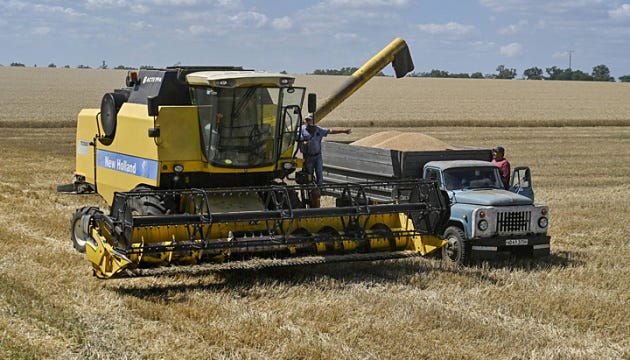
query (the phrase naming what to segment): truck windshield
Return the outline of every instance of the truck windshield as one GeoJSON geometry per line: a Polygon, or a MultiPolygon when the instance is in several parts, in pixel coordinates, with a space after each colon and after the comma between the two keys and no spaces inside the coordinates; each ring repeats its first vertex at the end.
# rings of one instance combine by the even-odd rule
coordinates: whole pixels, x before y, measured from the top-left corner
{"type": "Polygon", "coordinates": [[[504,189],[498,173],[498,169],[492,167],[482,168],[477,167],[473,168],[455,168],[444,170],[444,177],[445,185],[448,190],[463,189],[476,189],[489,188],[504,189]]]}
{"type": "MultiPolygon", "coordinates": [[[[202,150],[208,162],[216,166],[245,168],[267,166],[271,165],[277,160],[281,150],[289,147],[295,140],[291,135],[288,139],[285,133],[279,142],[279,134],[286,125],[280,123],[279,118],[282,113],[283,99],[298,107],[302,105],[304,89],[298,90],[294,88],[254,87],[228,89],[199,86],[191,88],[192,103],[198,108],[202,150]],[[294,96],[295,92],[300,92],[300,96],[294,96]],[[285,96],[290,91],[292,96],[285,96]]],[[[298,124],[291,124],[291,129],[298,124]]]]}

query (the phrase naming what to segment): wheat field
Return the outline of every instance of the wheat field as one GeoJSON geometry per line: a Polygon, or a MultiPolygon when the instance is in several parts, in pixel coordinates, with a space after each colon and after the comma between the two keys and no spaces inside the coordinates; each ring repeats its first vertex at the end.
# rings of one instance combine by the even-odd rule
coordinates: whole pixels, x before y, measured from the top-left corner
{"type": "MultiPolygon", "coordinates": [[[[486,262],[455,269],[432,257],[392,261],[349,263],[261,270],[244,270],[102,280],[92,277],[87,259],[73,249],[69,237],[69,221],[76,207],[105,204],[95,195],[76,196],[56,193],[56,185],[70,182],[74,169],[74,122],[81,107],[98,107],[103,93],[123,85],[125,72],[75,69],[0,69],[0,151],[3,159],[0,174],[0,358],[11,359],[513,359],[630,359],[630,243],[630,116],[628,84],[429,79],[375,78],[321,122],[327,126],[353,126],[351,135],[334,135],[333,139],[355,140],[383,130],[418,131],[455,145],[485,147],[502,144],[512,165],[530,165],[537,199],[551,207],[552,256],[548,259],[486,262]]],[[[322,100],[344,78],[299,76],[295,84],[315,90],[322,100]]]]}

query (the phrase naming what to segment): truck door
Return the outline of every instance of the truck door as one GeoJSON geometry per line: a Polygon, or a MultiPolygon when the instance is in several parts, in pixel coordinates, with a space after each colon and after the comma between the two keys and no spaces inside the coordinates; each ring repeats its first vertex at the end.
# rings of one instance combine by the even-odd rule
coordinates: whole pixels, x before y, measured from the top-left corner
{"type": "Polygon", "coordinates": [[[532,185],[531,177],[531,173],[529,167],[516,167],[513,171],[509,190],[514,193],[522,195],[527,197],[534,201],[534,193],[532,185]]]}

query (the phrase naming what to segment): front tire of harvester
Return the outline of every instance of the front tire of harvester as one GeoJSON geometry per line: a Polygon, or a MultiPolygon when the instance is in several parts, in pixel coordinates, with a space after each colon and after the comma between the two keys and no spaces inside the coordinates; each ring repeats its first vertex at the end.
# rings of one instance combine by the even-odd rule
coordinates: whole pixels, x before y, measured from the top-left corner
{"type": "Polygon", "coordinates": [[[71,238],[73,245],[76,250],[81,253],[85,253],[86,242],[89,235],[83,227],[82,218],[87,215],[90,216],[95,214],[99,212],[98,208],[92,207],[82,207],[77,210],[74,214],[71,220],[71,224],[70,228],[71,232],[71,238]]]}
{"type": "MultiPolygon", "coordinates": [[[[164,200],[153,195],[144,195],[142,196],[136,196],[130,199],[130,206],[131,210],[134,215],[161,215],[168,214],[169,212],[165,205],[164,200]]],[[[132,190],[132,192],[149,192],[153,190],[148,187],[143,186],[139,186],[132,190]]]]}
{"type": "Polygon", "coordinates": [[[442,247],[442,258],[456,265],[465,265],[470,262],[471,252],[471,245],[465,238],[463,230],[456,226],[452,226],[447,228],[444,234],[444,237],[448,244],[442,247]]]}

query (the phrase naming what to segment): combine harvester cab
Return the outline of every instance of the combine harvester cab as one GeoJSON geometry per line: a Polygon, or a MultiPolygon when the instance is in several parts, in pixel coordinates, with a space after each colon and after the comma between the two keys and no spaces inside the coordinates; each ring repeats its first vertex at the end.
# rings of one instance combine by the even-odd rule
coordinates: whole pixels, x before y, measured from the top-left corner
{"type": "MultiPolygon", "coordinates": [[[[448,202],[433,181],[414,181],[370,182],[358,184],[325,184],[322,192],[338,194],[335,207],[311,208],[310,194],[317,186],[308,181],[289,186],[285,181],[302,166],[302,160],[296,156],[296,136],[301,125],[306,88],[293,86],[294,78],[285,74],[261,72],[235,67],[175,67],[128,72],[126,87],[107,94],[103,97],[100,109],[85,109],[80,112],[77,127],[76,170],[73,183],[59,188],[79,193],[97,192],[109,204],[109,212],[90,206],[78,209],[71,220],[71,238],[75,249],[86,253],[98,278],[109,278],[126,270],[246,259],[315,256],[324,262],[329,254],[338,261],[369,260],[423,255],[441,247],[445,242],[436,236],[448,220],[448,202]],[[369,200],[364,194],[383,187],[399,189],[397,193],[378,202],[369,200]]],[[[319,109],[315,109],[315,95],[308,95],[309,110],[321,119],[391,61],[399,77],[414,69],[407,47],[403,39],[396,39],[359,70],[330,98],[319,109]]]]}

